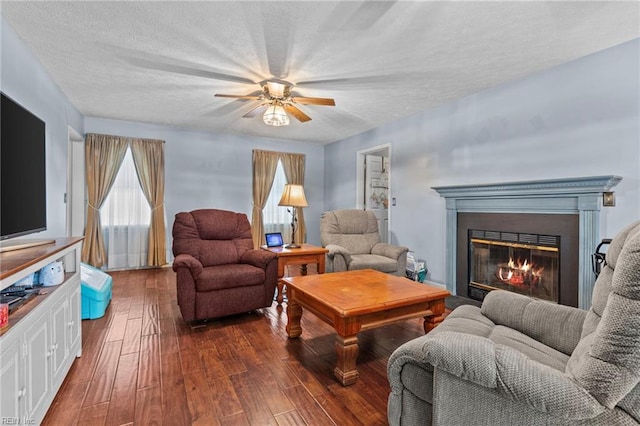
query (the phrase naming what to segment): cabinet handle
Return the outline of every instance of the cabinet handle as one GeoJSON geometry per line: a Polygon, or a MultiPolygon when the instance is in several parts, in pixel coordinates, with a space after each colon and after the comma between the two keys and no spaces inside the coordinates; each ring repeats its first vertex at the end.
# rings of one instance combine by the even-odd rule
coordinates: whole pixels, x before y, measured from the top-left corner
{"type": "Polygon", "coordinates": [[[24,396],[26,395],[26,388],[23,388],[19,390],[17,394],[18,399],[20,399],[24,396]]]}
{"type": "Polygon", "coordinates": [[[73,326],[75,323],[75,321],[73,320],[69,322],[68,325],[69,327],[73,327],[73,326]]]}

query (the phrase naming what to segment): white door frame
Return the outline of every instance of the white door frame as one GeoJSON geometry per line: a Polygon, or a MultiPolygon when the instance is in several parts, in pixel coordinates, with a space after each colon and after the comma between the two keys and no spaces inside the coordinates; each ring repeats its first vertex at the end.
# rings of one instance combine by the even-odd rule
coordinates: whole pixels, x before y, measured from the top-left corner
{"type": "Polygon", "coordinates": [[[65,196],[66,208],[66,232],[67,236],[79,236],[77,221],[80,220],[84,223],[84,212],[82,218],[74,217],[74,212],[80,208],[85,209],[86,189],[84,174],[84,157],[78,159],[74,156],[74,152],[78,153],[77,148],[81,148],[81,152],[84,152],[84,138],[80,133],[70,126],[68,126],[67,168],[66,192],[65,196]],[[81,178],[82,183],[81,188],[74,191],[74,178],[81,178]]]}
{"type": "MultiPolygon", "coordinates": [[[[389,164],[391,164],[391,157],[392,151],[390,143],[387,143],[357,151],[356,156],[356,202],[355,204],[357,209],[364,209],[365,207],[364,199],[365,159],[366,155],[381,155],[389,158],[389,164]]],[[[388,210],[388,230],[387,241],[391,241],[392,205],[390,203],[388,210]]],[[[392,198],[392,182],[391,173],[389,173],[389,185],[388,196],[390,201],[392,198]]],[[[389,168],[393,171],[392,167],[389,168]]]]}

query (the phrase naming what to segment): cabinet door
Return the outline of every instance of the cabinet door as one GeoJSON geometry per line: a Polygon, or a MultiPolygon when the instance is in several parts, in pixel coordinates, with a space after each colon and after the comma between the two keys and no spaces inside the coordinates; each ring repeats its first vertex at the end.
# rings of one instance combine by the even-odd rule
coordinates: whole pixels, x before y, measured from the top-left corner
{"type": "Polygon", "coordinates": [[[64,377],[66,361],[69,349],[68,333],[69,303],[65,293],[64,295],[56,300],[51,311],[51,339],[49,348],[53,378],[52,382],[55,385],[61,383],[64,377]]]}
{"type": "Polygon", "coordinates": [[[49,346],[49,317],[50,311],[47,311],[32,320],[32,325],[25,334],[26,352],[25,360],[26,376],[26,398],[25,396],[26,410],[25,415],[33,419],[39,412],[47,411],[44,405],[47,401],[48,394],[51,390],[50,359],[51,353],[49,346]]]}
{"type": "Polygon", "coordinates": [[[79,284],[69,292],[69,312],[70,316],[68,322],[70,355],[72,357],[76,357],[81,355],[81,329],[82,325],[81,316],[81,288],[79,284]]]}
{"type": "Polygon", "coordinates": [[[22,408],[24,397],[24,391],[20,361],[20,353],[21,339],[15,339],[11,342],[2,340],[2,351],[0,354],[0,382],[1,386],[0,397],[0,412],[3,419],[12,418],[18,418],[22,416],[22,408]]]}

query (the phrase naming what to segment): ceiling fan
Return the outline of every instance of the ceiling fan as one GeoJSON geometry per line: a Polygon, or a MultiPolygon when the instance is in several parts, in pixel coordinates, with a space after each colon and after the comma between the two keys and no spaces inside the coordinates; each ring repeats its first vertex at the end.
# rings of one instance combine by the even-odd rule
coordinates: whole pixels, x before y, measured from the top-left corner
{"type": "Polygon", "coordinates": [[[294,84],[284,81],[265,81],[261,83],[262,89],[262,93],[258,95],[240,95],[216,94],[215,97],[221,97],[262,101],[258,105],[242,116],[245,118],[251,118],[263,113],[263,120],[267,125],[278,126],[284,126],[289,124],[289,120],[288,113],[295,117],[298,121],[303,122],[309,121],[312,119],[294,104],[320,105],[327,106],[335,106],[335,99],[327,98],[301,97],[295,96],[290,92],[294,84]]]}

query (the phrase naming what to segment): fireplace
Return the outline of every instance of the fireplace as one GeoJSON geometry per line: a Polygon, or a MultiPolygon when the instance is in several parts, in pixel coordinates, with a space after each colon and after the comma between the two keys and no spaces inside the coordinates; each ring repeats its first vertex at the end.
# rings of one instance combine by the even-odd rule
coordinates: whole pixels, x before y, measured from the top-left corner
{"type": "Polygon", "coordinates": [[[498,289],[506,290],[557,303],[559,299],[559,259],[560,249],[558,236],[516,233],[474,229],[469,231],[468,240],[469,255],[468,282],[468,293],[471,298],[482,300],[487,291],[498,289]]]}
{"type": "Polygon", "coordinates": [[[481,301],[490,290],[502,289],[570,306],[578,306],[578,250],[579,216],[574,214],[491,213],[457,213],[457,252],[456,294],[481,301]]]}
{"type": "Polygon", "coordinates": [[[453,294],[468,297],[480,298],[494,288],[503,288],[503,284],[514,284],[506,289],[567,305],[587,309],[591,306],[591,295],[595,278],[591,264],[591,256],[598,246],[603,192],[609,192],[622,178],[614,175],[530,181],[432,187],[445,199],[446,217],[445,286],[453,294]],[[476,251],[487,250],[489,257],[511,252],[513,258],[497,260],[472,259],[476,251]],[[532,262],[543,266],[541,282],[526,270],[532,262]],[[485,242],[471,241],[470,235],[476,231],[485,235],[477,238],[485,242]],[[532,251],[520,252],[519,244],[532,251]],[[556,244],[549,241],[549,237],[557,239],[556,244]],[[471,260],[475,262],[470,271],[471,260]],[[540,284],[548,287],[540,289],[540,284]]]}

